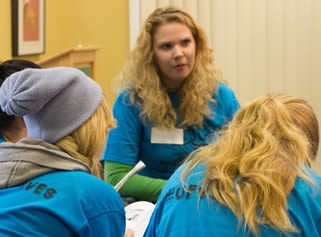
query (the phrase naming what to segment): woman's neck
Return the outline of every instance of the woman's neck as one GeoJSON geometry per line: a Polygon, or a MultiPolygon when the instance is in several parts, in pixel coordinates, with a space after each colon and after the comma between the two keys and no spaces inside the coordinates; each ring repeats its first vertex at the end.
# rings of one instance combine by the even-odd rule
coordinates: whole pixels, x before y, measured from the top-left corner
{"type": "Polygon", "coordinates": [[[27,136],[27,130],[25,126],[25,124],[22,118],[17,117],[7,130],[2,133],[4,139],[8,142],[14,142],[14,143],[27,136]]]}
{"type": "Polygon", "coordinates": [[[12,142],[14,143],[27,136],[26,131],[17,130],[15,131],[11,130],[7,130],[7,131],[3,133],[3,138],[8,142],[12,142]]]}

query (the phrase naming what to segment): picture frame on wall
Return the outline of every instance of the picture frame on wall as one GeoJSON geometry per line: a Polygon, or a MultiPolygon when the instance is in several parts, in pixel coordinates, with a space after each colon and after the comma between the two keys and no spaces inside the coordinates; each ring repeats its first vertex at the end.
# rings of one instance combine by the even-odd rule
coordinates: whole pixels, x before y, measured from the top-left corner
{"type": "Polygon", "coordinates": [[[12,10],[12,56],[21,56],[28,55],[41,54],[45,52],[45,0],[11,0],[12,10]]]}

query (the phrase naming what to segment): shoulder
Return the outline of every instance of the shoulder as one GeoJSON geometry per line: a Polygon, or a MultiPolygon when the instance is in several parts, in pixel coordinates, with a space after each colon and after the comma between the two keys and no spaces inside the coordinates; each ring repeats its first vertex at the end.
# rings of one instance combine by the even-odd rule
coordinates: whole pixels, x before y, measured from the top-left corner
{"type": "Polygon", "coordinates": [[[202,182],[206,171],[207,166],[204,164],[198,164],[197,166],[185,173],[187,171],[190,161],[180,166],[172,175],[165,185],[162,190],[161,196],[159,197],[163,196],[163,197],[168,195],[168,192],[171,192],[172,189],[176,187],[181,187],[182,185],[181,179],[184,177],[184,186],[188,189],[190,185],[196,186],[201,185],[202,182]]]}
{"type": "Polygon", "coordinates": [[[134,101],[132,102],[130,97],[130,91],[128,90],[121,92],[116,99],[114,104],[113,107],[113,113],[114,117],[118,120],[122,119],[124,120],[129,118],[127,117],[134,118],[138,118],[140,114],[140,108],[137,102],[137,98],[134,98],[134,101]]]}
{"type": "Polygon", "coordinates": [[[310,236],[313,231],[315,234],[316,227],[320,226],[321,216],[321,177],[314,172],[310,169],[307,169],[309,177],[314,181],[314,184],[310,183],[310,182],[299,177],[297,178],[294,186],[287,199],[288,203],[288,209],[291,219],[298,227],[303,228],[304,231],[308,233],[306,236],[310,236]],[[309,220],[309,223],[308,223],[304,220],[309,220]]]}
{"type": "Polygon", "coordinates": [[[121,103],[122,104],[129,104],[130,102],[130,92],[129,90],[125,90],[123,91],[118,95],[116,99],[115,104],[121,103]]]}
{"type": "MultiPolygon", "coordinates": [[[[114,213],[111,215],[116,215],[125,216],[124,204],[120,196],[112,186],[92,175],[80,171],[81,175],[74,174],[78,181],[76,185],[77,187],[74,193],[76,193],[81,201],[84,205],[84,210],[88,219],[95,218],[101,214],[110,213],[114,213]]],[[[69,172],[72,173],[77,173],[75,172],[69,172]]]]}
{"type": "Polygon", "coordinates": [[[215,93],[214,95],[217,100],[222,99],[236,99],[234,91],[229,87],[225,84],[224,83],[220,83],[215,86],[215,93]]]}
{"type": "Polygon", "coordinates": [[[312,179],[315,185],[314,185],[300,177],[298,177],[296,181],[295,186],[309,186],[311,187],[316,186],[321,187],[321,176],[316,173],[315,171],[310,168],[307,168],[306,170],[306,174],[312,179]]]}
{"type": "MultiPolygon", "coordinates": [[[[187,173],[187,177],[191,177],[198,176],[200,179],[201,174],[202,174],[206,171],[207,165],[203,163],[199,163],[192,169],[187,173]]],[[[187,162],[183,164],[174,172],[173,177],[177,176],[177,178],[182,176],[186,171],[187,170],[189,165],[190,165],[191,161],[187,161],[187,162]]]]}
{"type": "Polygon", "coordinates": [[[317,185],[321,186],[321,176],[316,173],[315,171],[309,168],[308,171],[311,176],[311,177],[317,184],[317,185]]]}
{"type": "Polygon", "coordinates": [[[223,83],[220,83],[215,86],[215,92],[213,98],[215,101],[214,103],[210,103],[211,109],[217,113],[215,114],[220,114],[220,113],[227,117],[228,117],[228,121],[232,119],[235,113],[240,107],[240,105],[233,91],[233,90],[223,83]]]}
{"type": "Polygon", "coordinates": [[[76,206],[81,204],[82,208],[92,210],[97,208],[103,212],[114,211],[123,212],[123,203],[120,196],[112,186],[92,175],[82,171],[55,171],[37,177],[29,181],[25,184],[28,189],[39,184],[48,189],[52,189],[53,194],[55,201],[64,200],[65,203],[72,202],[71,206],[76,206]]]}
{"type": "Polygon", "coordinates": [[[309,168],[308,167],[307,172],[308,176],[313,180],[313,183],[310,182],[300,177],[297,178],[294,186],[290,196],[290,199],[297,200],[297,199],[304,200],[310,200],[317,201],[321,208],[321,176],[320,176],[311,169],[309,168]]]}
{"type": "Polygon", "coordinates": [[[134,97],[134,98],[133,102],[131,99],[131,95],[132,91],[128,89],[121,92],[117,97],[114,104],[113,109],[113,110],[122,109],[137,110],[138,112],[139,108],[139,104],[141,104],[141,103],[137,97],[134,97]]]}
{"type": "Polygon", "coordinates": [[[97,201],[109,203],[109,206],[113,206],[115,208],[122,208],[122,203],[120,195],[116,191],[112,186],[92,175],[82,171],[62,171],[60,172],[55,172],[55,180],[65,186],[63,190],[68,190],[83,200],[90,200],[95,199],[97,203],[97,201]],[[68,182],[65,181],[68,180],[68,182]]]}
{"type": "Polygon", "coordinates": [[[186,175],[184,179],[184,183],[189,184],[191,183],[195,185],[200,185],[204,178],[205,173],[207,168],[207,165],[203,163],[196,164],[198,165],[192,168],[194,169],[192,169],[188,170],[188,166],[190,162],[191,161],[189,161],[182,166],[182,169],[180,177],[182,177],[182,175],[186,175]]]}
{"type": "Polygon", "coordinates": [[[98,178],[93,175],[83,172],[79,171],[75,171],[73,172],[69,172],[72,179],[73,178],[77,180],[79,186],[84,189],[89,189],[93,192],[97,193],[100,196],[105,194],[109,196],[110,197],[120,198],[120,196],[119,195],[111,185],[98,178]]]}

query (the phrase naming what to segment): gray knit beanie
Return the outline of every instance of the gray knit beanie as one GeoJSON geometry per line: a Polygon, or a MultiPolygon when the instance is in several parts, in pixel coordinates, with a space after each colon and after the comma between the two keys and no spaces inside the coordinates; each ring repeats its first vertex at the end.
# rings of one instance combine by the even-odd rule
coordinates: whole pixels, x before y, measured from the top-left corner
{"type": "Polygon", "coordinates": [[[0,89],[0,105],[3,111],[10,115],[19,116],[23,116],[27,127],[28,136],[34,138],[43,140],[49,143],[53,143],[70,134],[90,118],[100,103],[102,98],[102,91],[99,85],[93,80],[77,69],[72,68],[58,67],[60,68],[42,69],[27,69],[13,74],[5,80],[0,89]]]}

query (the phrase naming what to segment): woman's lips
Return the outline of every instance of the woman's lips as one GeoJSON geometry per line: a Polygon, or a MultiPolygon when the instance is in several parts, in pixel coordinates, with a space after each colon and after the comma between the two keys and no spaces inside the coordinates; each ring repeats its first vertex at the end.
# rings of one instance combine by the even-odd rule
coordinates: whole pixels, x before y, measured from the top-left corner
{"type": "Polygon", "coordinates": [[[179,64],[174,67],[178,70],[183,70],[185,66],[185,64],[179,64]]]}

